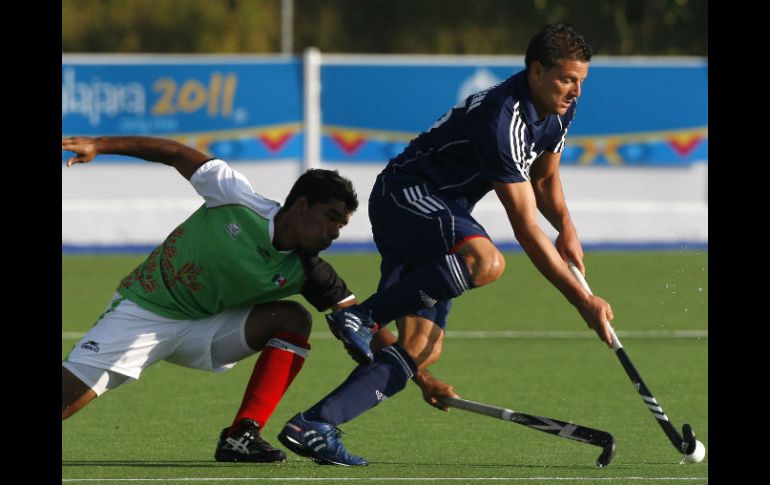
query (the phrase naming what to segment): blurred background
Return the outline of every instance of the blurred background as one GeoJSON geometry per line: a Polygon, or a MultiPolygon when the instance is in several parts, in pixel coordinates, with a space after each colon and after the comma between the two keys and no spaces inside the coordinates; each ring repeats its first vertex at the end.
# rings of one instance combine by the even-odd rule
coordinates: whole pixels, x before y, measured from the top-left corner
{"type": "Polygon", "coordinates": [[[503,0],[62,0],[62,52],[120,53],[300,53],[310,46],[331,52],[406,54],[522,54],[533,33],[546,23],[569,22],[588,37],[596,54],[617,56],[636,55],[671,55],[706,56],[708,47],[708,4],[705,0],[503,0]]]}
{"type": "MultiPolygon", "coordinates": [[[[708,8],[706,0],[314,0],[62,0],[62,136],[138,134],[176,139],[232,163],[249,178],[256,192],[282,202],[295,178],[308,167],[334,168],[353,180],[363,203],[376,175],[406,144],[460,100],[522,70],[527,41],[546,23],[569,22],[588,39],[595,54],[562,159],[562,178],[570,210],[586,248],[643,248],[706,249],[708,240],[708,8]]],[[[62,170],[62,247],[64,252],[145,251],[157,244],[202,202],[187,182],[167,167],[119,157],[106,157],[96,163],[62,170]]],[[[479,203],[474,213],[501,247],[517,248],[502,207],[491,194],[479,203]]],[[[336,245],[335,249],[374,249],[364,203],[336,245]]]]}

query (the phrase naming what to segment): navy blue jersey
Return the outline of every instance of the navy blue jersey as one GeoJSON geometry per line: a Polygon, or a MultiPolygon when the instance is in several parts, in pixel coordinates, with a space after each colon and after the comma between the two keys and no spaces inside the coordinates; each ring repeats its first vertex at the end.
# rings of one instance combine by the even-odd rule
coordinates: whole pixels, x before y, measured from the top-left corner
{"type": "Polygon", "coordinates": [[[521,71],[495,86],[470,96],[456,105],[435,122],[433,126],[411,141],[401,154],[392,159],[379,176],[372,193],[373,197],[417,184],[428,182],[444,195],[463,201],[469,211],[492,187],[492,181],[509,182],[528,181],[531,165],[543,151],[562,152],[569,125],[574,115],[576,99],[564,116],[549,115],[540,121],[531,97],[525,71],[521,71]]]}

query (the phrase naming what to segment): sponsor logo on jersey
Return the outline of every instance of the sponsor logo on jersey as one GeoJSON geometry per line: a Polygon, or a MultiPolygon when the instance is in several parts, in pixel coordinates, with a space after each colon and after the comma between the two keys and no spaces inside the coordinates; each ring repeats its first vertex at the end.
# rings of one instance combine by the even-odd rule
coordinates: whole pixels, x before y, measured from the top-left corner
{"type": "Polygon", "coordinates": [[[99,352],[99,344],[94,341],[90,340],[81,344],[81,348],[87,350],[97,353],[99,352]]]}
{"type": "Polygon", "coordinates": [[[226,232],[230,235],[230,237],[234,239],[237,238],[240,233],[240,227],[237,223],[233,222],[226,224],[225,227],[226,232]]]}
{"type": "Polygon", "coordinates": [[[279,274],[277,274],[273,276],[272,281],[276,286],[280,287],[284,287],[288,281],[285,277],[279,274]]]}

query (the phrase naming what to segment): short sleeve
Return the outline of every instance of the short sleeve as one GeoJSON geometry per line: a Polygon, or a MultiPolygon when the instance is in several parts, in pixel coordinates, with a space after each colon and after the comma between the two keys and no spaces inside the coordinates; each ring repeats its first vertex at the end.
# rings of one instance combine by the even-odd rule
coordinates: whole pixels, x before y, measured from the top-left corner
{"type": "Polygon", "coordinates": [[[266,215],[272,215],[280,209],[280,204],[255,193],[250,183],[244,175],[230,167],[227,163],[219,159],[213,159],[203,164],[190,178],[190,182],[198,194],[204,198],[206,206],[211,208],[229,204],[237,204],[249,207],[256,212],[266,215]]]}
{"type": "Polygon", "coordinates": [[[475,119],[469,119],[469,129],[473,146],[476,153],[481,173],[490,180],[507,183],[524,181],[529,179],[529,166],[527,162],[529,151],[527,144],[527,134],[526,125],[519,115],[518,110],[505,107],[500,111],[496,113],[489,113],[479,109],[475,119]]]}
{"type": "Polygon", "coordinates": [[[254,194],[251,184],[242,174],[233,169],[225,162],[219,159],[214,159],[206,162],[191,176],[190,181],[198,194],[204,198],[208,207],[213,207],[233,203],[237,203],[245,196],[250,196],[254,194]]]}

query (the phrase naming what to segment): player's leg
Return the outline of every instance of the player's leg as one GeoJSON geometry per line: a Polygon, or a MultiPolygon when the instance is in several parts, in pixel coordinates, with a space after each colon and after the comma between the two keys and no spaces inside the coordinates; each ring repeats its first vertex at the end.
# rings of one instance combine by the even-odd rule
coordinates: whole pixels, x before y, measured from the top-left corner
{"type": "MultiPolygon", "coordinates": [[[[367,465],[367,460],[349,453],[339,439],[337,426],[349,421],[403,390],[420,365],[426,367],[439,358],[444,330],[428,318],[412,315],[397,320],[399,331],[398,342],[376,351],[371,365],[359,364],[342,384],[311,408],[294,416],[285,426],[279,436],[280,441],[294,452],[304,456],[308,456],[319,462],[347,465],[367,465]]],[[[440,302],[439,308],[448,308],[447,302],[440,302]]]]}
{"type": "Polygon", "coordinates": [[[176,328],[168,323],[176,321],[161,317],[140,308],[131,302],[115,294],[107,309],[99,318],[97,322],[75,346],[62,363],[62,420],[67,419],[102,394],[125,383],[137,380],[143,369],[162,358],[173,344],[173,333],[176,328]]]}
{"type": "Polygon", "coordinates": [[[310,350],[309,337],[312,324],[311,314],[300,304],[292,301],[279,301],[256,306],[251,311],[245,325],[245,338],[250,347],[256,351],[262,351],[255,365],[240,408],[232,424],[234,425],[244,418],[254,419],[263,428],[288,387],[301,369],[310,350]]]}
{"type": "MultiPolygon", "coordinates": [[[[344,382],[311,408],[294,416],[286,425],[279,436],[280,441],[294,452],[321,462],[348,465],[365,465],[365,459],[349,454],[340,441],[336,426],[351,420],[401,391],[420,365],[426,366],[438,358],[443,340],[443,330],[451,301],[442,301],[431,307],[421,309],[415,314],[398,320],[399,332],[398,341],[375,352],[372,364],[359,364],[344,382]],[[327,445],[315,450],[316,440],[327,445]]],[[[413,267],[401,260],[399,254],[381,246],[382,259],[381,268],[382,276],[379,287],[385,289],[407,276],[413,267]]]]}
{"type": "Polygon", "coordinates": [[[411,358],[418,370],[425,369],[434,363],[439,359],[443,347],[444,329],[429,319],[415,315],[399,318],[396,322],[398,329],[398,344],[411,358]]]}
{"type": "Polygon", "coordinates": [[[412,314],[423,308],[430,307],[441,301],[450,300],[475,287],[489,284],[501,276],[505,265],[504,258],[491,241],[485,230],[467,211],[463,205],[434,194],[418,205],[391,193],[392,197],[381,197],[370,201],[369,206],[374,238],[379,250],[397,254],[412,266],[412,270],[387,287],[380,286],[377,292],[359,305],[352,306],[327,316],[330,328],[345,344],[359,363],[369,363],[373,357],[369,347],[372,335],[378,330],[374,322],[383,325],[400,316],[412,314]]]}
{"type": "Polygon", "coordinates": [[[312,323],[311,315],[300,303],[289,301],[279,301],[254,306],[241,326],[233,325],[223,326],[212,342],[212,359],[219,364],[240,360],[257,351],[261,353],[255,364],[241,403],[231,426],[223,430],[214,457],[219,461],[271,462],[285,460],[285,453],[272,447],[260,437],[260,432],[264,427],[289,386],[301,369],[310,348],[308,341],[312,323]]]}
{"type": "Polygon", "coordinates": [[[314,406],[303,413],[306,420],[319,421],[338,426],[351,420],[401,391],[419,368],[424,368],[437,360],[440,354],[444,330],[429,318],[416,315],[411,315],[397,320],[399,334],[397,343],[385,347],[374,354],[373,364],[357,366],[344,382],[314,406]]]}
{"type": "Polygon", "coordinates": [[[310,457],[320,464],[359,465],[368,465],[367,461],[360,457],[350,454],[339,439],[340,435],[337,425],[344,423],[372,408],[403,389],[416,370],[416,366],[409,354],[397,344],[384,347],[374,354],[372,364],[359,364],[344,382],[319,402],[306,411],[298,414],[288,421],[278,436],[279,440],[292,451],[300,455],[310,457]]]}
{"type": "Polygon", "coordinates": [[[488,284],[498,279],[503,273],[505,266],[505,258],[485,234],[472,236],[458,242],[450,249],[450,253],[431,260],[421,265],[398,283],[373,295],[359,306],[371,316],[373,320],[383,325],[401,315],[413,312],[424,306],[431,306],[437,301],[452,299],[470,289],[488,284]]]}
{"type": "MultiPolygon", "coordinates": [[[[79,378],[70,370],[68,370],[63,361],[61,386],[62,390],[62,420],[65,420],[83,408],[94,399],[99,395],[85,382],[83,377],[79,378]]],[[[92,340],[81,339],[75,346],[73,350],[85,345],[92,340]]],[[[115,301],[114,297],[105,313],[109,313],[115,301]]],[[[104,313],[99,318],[100,321],[104,317],[104,313]]],[[[64,360],[69,358],[69,354],[64,360]]]]}
{"type": "Polygon", "coordinates": [[[66,419],[84,407],[97,396],[96,392],[91,389],[86,383],[76,377],[68,370],[62,366],[62,379],[61,383],[62,389],[62,420],[66,419]]]}
{"type": "Polygon", "coordinates": [[[65,361],[62,365],[62,420],[65,420],[83,408],[97,397],[103,394],[108,390],[114,389],[129,380],[128,376],[109,370],[79,363],[65,361]]]}
{"type": "Polygon", "coordinates": [[[492,283],[501,277],[505,269],[505,261],[504,257],[491,240],[486,237],[472,237],[459,242],[453,250],[454,253],[462,256],[470,274],[473,282],[473,287],[480,287],[492,283]]]}
{"type": "Polygon", "coordinates": [[[412,196],[407,196],[406,192],[372,200],[369,206],[374,238],[378,246],[391,247],[393,251],[398,251],[415,269],[396,283],[386,288],[379,288],[377,293],[363,302],[361,308],[369,312],[375,321],[383,325],[394,319],[414,312],[434,301],[450,300],[473,288],[490,283],[499,277],[504,267],[504,260],[484,229],[470,214],[467,207],[459,202],[436,193],[430,193],[424,186],[411,191],[412,196]]]}

